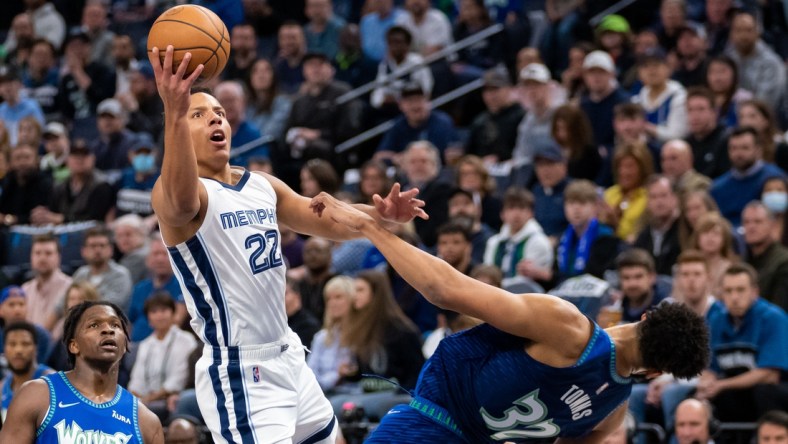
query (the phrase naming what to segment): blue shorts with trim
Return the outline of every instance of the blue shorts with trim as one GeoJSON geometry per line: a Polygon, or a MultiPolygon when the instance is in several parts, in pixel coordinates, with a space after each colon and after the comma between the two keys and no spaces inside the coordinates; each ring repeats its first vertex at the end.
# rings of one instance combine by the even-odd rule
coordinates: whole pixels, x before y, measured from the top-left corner
{"type": "Polygon", "coordinates": [[[424,415],[408,405],[400,404],[391,409],[384,417],[379,425],[365,443],[389,443],[393,444],[424,443],[459,444],[467,444],[464,440],[454,432],[424,415]]]}

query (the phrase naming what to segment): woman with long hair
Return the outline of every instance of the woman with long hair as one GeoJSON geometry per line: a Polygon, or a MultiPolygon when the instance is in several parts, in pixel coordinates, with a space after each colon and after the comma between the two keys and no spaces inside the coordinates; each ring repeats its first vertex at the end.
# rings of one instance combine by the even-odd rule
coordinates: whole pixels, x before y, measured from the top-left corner
{"type": "Polygon", "coordinates": [[[280,93],[278,86],[278,79],[271,63],[266,58],[260,58],[252,65],[247,83],[249,94],[246,116],[249,121],[259,128],[262,134],[277,139],[281,137],[284,132],[292,103],[288,96],[280,93]]]}
{"type": "Polygon", "coordinates": [[[301,194],[306,197],[313,197],[323,192],[333,195],[339,190],[340,183],[340,179],[336,171],[330,163],[321,159],[311,159],[302,168],[300,174],[300,180],[301,194]]]}
{"type": "Polygon", "coordinates": [[[719,213],[718,205],[706,190],[694,190],[681,195],[680,204],[679,233],[680,246],[682,250],[693,249],[690,243],[692,235],[695,231],[700,217],[710,212],[719,213]]]}
{"type": "Polygon", "coordinates": [[[373,198],[374,194],[378,194],[382,197],[385,198],[391,186],[391,181],[387,174],[387,169],[386,165],[379,161],[371,160],[363,164],[359,170],[360,178],[359,178],[357,202],[370,205],[374,205],[373,198]]]}
{"type": "Polygon", "coordinates": [[[712,280],[711,293],[719,299],[722,295],[721,279],[726,269],[738,259],[734,249],[734,241],[731,224],[718,213],[710,212],[700,217],[697,223],[696,229],[691,238],[690,244],[692,249],[696,249],[702,252],[707,259],[712,280]]]}
{"type": "Polygon", "coordinates": [[[311,352],[307,357],[307,365],[313,370],[322,389],[326,393],[336,392],[342,380],[343,374],[349,374],[355,365],[350,350],[340,345],[340,337],[342,333],[342,326],[349,313],[355,291],[355,284],[352,278],[345,276],[335,276],[326,283],[323,290],[325,305],[325,311],[322,329],[314,336],[311,346],[311,352]]]}
{"type": "Polygon", "coordinates": [[[495,230],[500,229],[501,225],[500,214],[502,207],[502,202],[494,195],[496,186],[494,178],[490,176],[486,166],[480,157],[473,155],[465,155],[459,159],[456,165],[457,171],[457,179],[456,185],[463,190],[472,194],[474,201],[481,209],[482,214],[481,221],[495,230]]]}
{"type": "Polygon", "coordinates": [[[738,68],[735,62],[729,56],[721,55],[711,59],[707,67],[706,76],[706,85],[713,93],[715,97],[715,106],[718,112],[718,117],[719,123],[727,127],[733,128],[738,126],[738,121],[737,110],[739,102],[752,98],[752,93],[738,86],[739,81],[738,68]]]}
{"type": "Polygon", "coordinates": [[[774,162],[778,166],[784,170],[788,167],[788,145],[785,140],[783,133],[778,128],[775,115],[770,105],[761,100],[755,99],[742,101],[739,105],[738,112],[739,127],[751,127],[756,130],[758,137],[758,141],[762,150],[763,158],[766,162],[774,162]]]}
{"type": "Polygon", "coordinates": [[[553,138],[563,150],[568,160],[568,175],[573,178],[595,181],[602,167],[602,159],[597,149],[593,144],[593,131],[589,119],[581,109],[574,105],[563,105],[554,111],[551,132],[553,138]]]}
{"type": "Polygon", "coordinates": [[[644,143],[627,143],[616,147],[613,161],[614,185],[605,190],[603,197],[606,205],[599,218],[602,222],[615,228],[616,236],[625,241],[632,242],[642,226],[642,217],[645,211],[647,202],[647,193],[645,187],[646,180],[653,172],[653,157],[644,143]]]}
{"type": "Polygon", "coordinates": [[[41,123],[33,115],[20,119],[18,127],[17,145],[27,144],[36,148],[38,153],[41,154],[42,150],[43,130],[41,123]]]}

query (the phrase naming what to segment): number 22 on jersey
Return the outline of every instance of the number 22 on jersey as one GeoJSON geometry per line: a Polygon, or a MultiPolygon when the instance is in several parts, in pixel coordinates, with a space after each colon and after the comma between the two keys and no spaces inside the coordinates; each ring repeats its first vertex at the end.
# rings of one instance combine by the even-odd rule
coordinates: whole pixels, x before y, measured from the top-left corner
{"type": "Polygon", "coordinates": [[[253,249],[249,259],[249,263],[253,274],[257,274],[266,270],[283,265],[283,260],[281,255],[278,251],[279,237],[277,230],[268,230],[263,233],[256,233],[246,238],[244,245],[245,249],[253,249]]]}

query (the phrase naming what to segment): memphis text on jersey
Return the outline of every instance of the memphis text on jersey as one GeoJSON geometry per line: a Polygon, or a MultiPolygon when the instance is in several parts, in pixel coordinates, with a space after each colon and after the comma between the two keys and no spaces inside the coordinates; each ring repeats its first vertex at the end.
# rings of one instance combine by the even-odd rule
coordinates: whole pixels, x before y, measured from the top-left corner
{"type": "Polygon", "coordinates": [[[243,226],[267,223],[272,224],[277,224],[276,215],[276,210],[273,208],[264,208],[266,209],[248,210],[240,210],[232,212],[219,213],[222,229],[226,230],[243,226]]]}

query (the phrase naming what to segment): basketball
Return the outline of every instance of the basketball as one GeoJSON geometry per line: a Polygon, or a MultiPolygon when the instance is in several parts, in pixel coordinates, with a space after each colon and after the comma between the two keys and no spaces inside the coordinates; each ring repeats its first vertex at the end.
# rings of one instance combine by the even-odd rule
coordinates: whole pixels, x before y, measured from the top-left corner
{"type": "Polygon", "coordinates": [[[181,5],[169,9],[161,14],[152,25],[148,35],[147,49],[150,53],[153,47],[159,47],[161,61],[163,61],[167,46],[172,45],[174,50],[172,70],[176,71],[186,53],[191,52],[192,56],[184,77],[189,76],[199,64],[204,64],[204,69],[197,82],[205,82],[218,76],[226,65],[230,51],[230,37],[226,26],[216,14],[204,7],[193,5],[181,5]]]}

